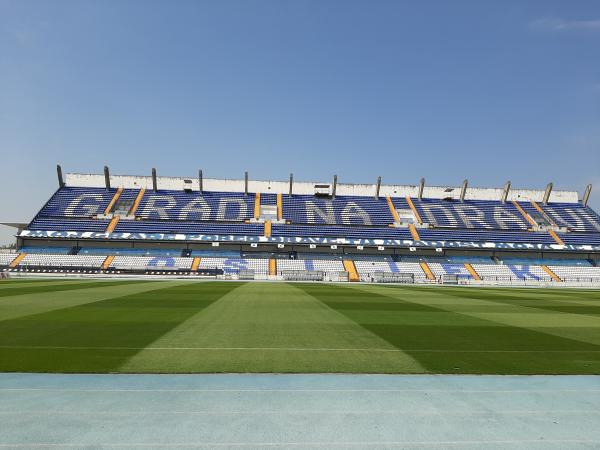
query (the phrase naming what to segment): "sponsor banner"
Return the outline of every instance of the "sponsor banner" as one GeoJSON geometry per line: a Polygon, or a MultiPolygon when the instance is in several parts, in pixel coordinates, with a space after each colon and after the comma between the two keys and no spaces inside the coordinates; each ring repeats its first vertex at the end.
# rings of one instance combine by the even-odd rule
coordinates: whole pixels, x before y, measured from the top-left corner
{"type": "Polygon", "coordinates": [[[197,234],[134,233],[116,233],[61,231],[24,230],[20,232],[19,237],[26,238],[53,238],[103,240],[141,240],[195,242],[210,242],[263,243],[343,245],[383,246],[394,247],[447,248],[478,249],[540,250],[591,251],[600,251],[600,245],[569,245],[547,244],[479,242],[461,241],[422,241],[387,239],[328,238],[300,237],[274,237],[231,235],[197,234]]]}

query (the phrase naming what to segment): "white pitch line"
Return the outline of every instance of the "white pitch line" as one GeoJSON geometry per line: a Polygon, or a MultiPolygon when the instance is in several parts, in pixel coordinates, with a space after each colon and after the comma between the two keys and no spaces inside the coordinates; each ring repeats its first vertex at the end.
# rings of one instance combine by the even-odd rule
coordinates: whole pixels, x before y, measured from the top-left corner
{"type": "Polygon", "coordinates": [[[171,350],[180,351],[290,351],[299,352],[303,351],[314,352],[386,352],[395,353],[409,352],[440,353],[600,353],[600,350],[492,350],[484,349],[480,350],[470,349],[394,349],[368,348],[309,348],[287,347],[120,347],[98,346],[0,346],[0,349],[37,349],[41,350],[45,349],[52,350],[56,349],[61,350],[140,350],[163,351],[171,350]]]}
{"type": "Polygon", "coordinates": [[[23,415],[96,415],[117,416],[140,415],[246,415],[252,416],[271,415],[392,415],[431,416],[453,416],[476,415],[482,414],[487,415],[493,414],[506,415],[571,414],[600,414],[600,410],[589,409],[586,410],[478,410],[429,411],[397,410],[359,411],[336,410],[330,411],[296,410],[242,411],[128,411],[65,411],[59,410],[37,411],[33,410],[13,411],[0,411],[0,416],[23,415]]]}
{"type": "Polygon", "coordinates": [[[502,445],[521,444],[599,444],[600,440],[588,439],[526,439],[518,440],[469,440],[447,441],[345,441],[319,442],[202,442],[176,443],[164,442],[159,444],[155,443],[66,443],[46,443],[0,444],[0,448],[38,448],[43,447],[52,448],[119,447],[150,447],[154,448],[175,447],[249,447],[253,448],[260,447],[292,446],[297,447],[315,446],[329,448],[333,446],[338,447],[393,446],[405,446],[409,445],[418,446],[457,446],[485,444],[489,445],[498,444],[502,445]]]}
{"type": "Polygon", "coordinates": [[[121,393],[125,392],[132,393],[164,392],[173,393],[206,392],[239,393],[251,392],[252,393],[292,393],[297,392],[301,393],[314,392],[340,393],[357,392],[400,392],[405,393],[409,392],[424,393],[560,393],[599,393],[600,389],[526,389],[508,390],[496,389],[494,390],[486,389],[382,389],[377,388],[371,389],[259,389],[212,389],[208,388],[202,389],[130,389],[124,388],[120,389],[76,388],[0,388],[0,392],[22,391],[43,392],[117,392],[121,393]]]}

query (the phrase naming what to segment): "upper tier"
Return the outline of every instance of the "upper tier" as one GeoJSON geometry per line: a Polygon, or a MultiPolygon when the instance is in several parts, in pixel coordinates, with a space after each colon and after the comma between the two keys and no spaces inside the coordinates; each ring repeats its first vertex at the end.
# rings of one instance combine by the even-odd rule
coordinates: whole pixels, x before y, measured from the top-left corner
{"type": "MultiPolygon", "coordinates": [[[[544,205],[528,202],[508,202],[477,200],[410,199],[397,197],[391,198],[395,212],[386,199],[360,196],[337,196],[333,199],[306,195],[281,196],[282,219],[292,224],[386,226],[394,223],[394,213],[398,213],[403,222],[419,224],[419,220],[432,228],[526,231],[532,228],[534,222],[566,231],[594,233],[600,232],[600,218],[593,210],[578,203],[551,203],[544,205]]],[[[143,194],[135,212],[136,220],[150,220],[218,222],[243,222],[255,217],[257,207],[277,204],[276,195],[264,194],[258,198],[255,193],[209,192],[188,192],[168,190],[147,190],[143,194]]],[[[104,214],[118,189],[63,187],[57,191],[39,213],[31,226],[39,229],[37,222],[50,218],[80,218],[91,219],[104,214]]],[[[140,191],[136,189],[125,189],[120,194],[121,198],[134,199],[140,191]]]]}

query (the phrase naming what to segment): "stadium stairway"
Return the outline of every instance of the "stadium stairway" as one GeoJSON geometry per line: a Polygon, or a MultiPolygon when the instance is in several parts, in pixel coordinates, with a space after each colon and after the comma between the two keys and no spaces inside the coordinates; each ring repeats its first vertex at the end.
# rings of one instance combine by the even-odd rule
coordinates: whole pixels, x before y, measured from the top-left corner
{"type": "Polygon", "coordinates": [[[393,216],[395,224],[396,223],[400,223],[400,219],[395,207],[390,196],[388,195],[386,198],[387,203],[390,210],[391,215],[393,216]]]}
{"type": "Polygon", "coordinates": [[[261,200],[261,196],[259,192],[255,193],[254,215],[254,219],[258,220],[259,218],[260,220],[261,200]]]}
{"type": "Polygon", "coordinates": [[[548,232],[552,237],[558,245],[565,245],[564,241],[560,238],[554,230],[548,230],[548,232]]]}
{"type": "Polygon", "coordinates": [[[270,258],[269,261],[269,275],[277,275],[277,260],[274,258],[270,258]]]}
{"type": "Polygon", "coordinates": [[[537,225],[533,219],[527,214],[517,201],[512,201],[512,202],[515,207],[523,217],[532,227],[536,227],[537,225]]]}
{"type": "Polygon", "coordinates": [[[102,264],[101,269],[104,270],[108,269],[113,261],[115,257],[114,255],[110,255],[109,257],[108,255],[102,264]]]}
{"type": "Polygon", "coordinates": [[[104,212],[105,215],[109,215],[112,210],[117,202],[123,191],[123,187],[119,187],[110,202],[107,206],[104,212]]]}
{"type": "Polygon", "coordinates": [[[413,224],[409,224],[409,230],[414,241],[420,241],[421,239],[419,234],[416,228],[413,224]]]}
{"type": "Polygon", "coordinates": [[[201,258],[199,257],[194,257],[191,268],[191,271],[196,272],[201,262],[201,258]]]}
{"type": "Polygon", "coordinates": [[[343,260],[344,269],[348,272],[350,282],[356,282],[360,281],[360,278],[357,271],[355,263],[351,260],[345,259],[347,260],[343,260]]]}
{"type": "Polygon", "coordinates": [[[277,217],[278,221],[283,219],[283,208],[282,204],[283,204],[282,198],[282,194],[278,192],[277,197],[277,217]]]}
{"type": "Polygon", "coordinates": [[[120,216],[116,215],[118,216],[114,216],[109,223],[106,229],[106,233],[112,233],[115,229],[120,219],[120,216]]]}
{"type": "Polygon", "coordinates": [[[264,236],[267,237],[271,237],[272,231],[272,224],[270,220],[266,220],[264,224],[264,236]]]}
{"type": "Polygon", "coordinates": [[[558,226],[556,224],[552,219],[542,208],[537,202],[531,200],[531,204],[541,215],[551,226],[556,227],[558,226]]]}
{"type": "Polygon", "coordinates": [[[464,265],[466,269],[476,281],[481,281],[481,277],[479,275],[470,263],[465,263],[464,265]]]}
{"type": "Polygon", "coordinates": [[[140,204],[145,193],[145,188],[141,188],[134,202],[130,211],[129,210],[129,215],[134,216],[140,204]]]}
{"type": "Polygon", "coordinates": [[[419,224],[423,224],[422,218],[421,217],[412,200],[408,195],[406,198],[406,201],[408,205],[412,211],[416,219],[419,224]]]}
{"type": "MultiPolygon", "coordinates": [[[[542,208],[537,202],[531,201],[530,203],[552,227],[558,228],[556,223],[552,219],[542,208]]],[[[558,236],[554,230],[551,229],[547,231],[558,245],[565,245],[562,239],[558,236]]]]}
{"type": "Polygon", "coordinates": [[[12,268],[16,268],[20,263],[27,255],[26,253],[21,253],[10,263],[9,267],[12,268]]]}
{"type": "Polygon", "coordinates": [[[423,261],[422,261],[419,263],[421,268],[425,274],[427,279],[430,280],[435,281],[436,279],[431,269],[427,263],[423,261]]]}
{"type": "Polygon", "coordinates": [[[546,265],[542,265],[541,268],[556,282],[562,282],[562,279],[555,273],[546,265]]]}

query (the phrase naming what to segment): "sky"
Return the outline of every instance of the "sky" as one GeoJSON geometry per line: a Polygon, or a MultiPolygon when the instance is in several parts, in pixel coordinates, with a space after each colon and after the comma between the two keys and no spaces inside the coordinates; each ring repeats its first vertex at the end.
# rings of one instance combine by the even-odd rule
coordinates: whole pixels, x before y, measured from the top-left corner
{"type": "MultiPolygon", "coordinates": [[[[61,163],[65,172],[100,173],[106,164],[114,174],[149,174],[154,166],[160,175],[194,176],[201,167],[206,177],[241,178],[246,169],[254,179],[286,179],[292,171],[296,180],[325,181],[337,174],[340,182],[372,183],[380,175],[384,183],[415,184],[424,176],[430,185],[458,185],[466,178],[472,186],[495,187],[511,179],[514,188],[543,188],[552,180],[556,188],[583,191],[587,183],[595,183],[590,205],[600,210],[600,1],[387,1],[315,0],[240,1],[0,0],[0,222],[28,222],[57,188],[55,165],[61,163]]],[[[0,226],[0,243],[14,242],[12,230],[0,226]]]]}

